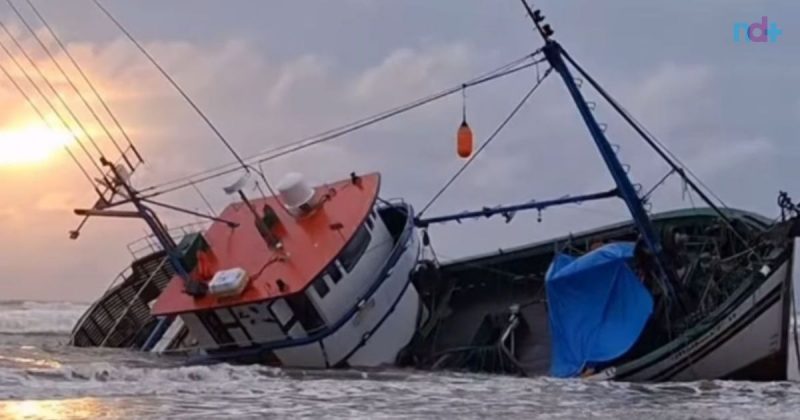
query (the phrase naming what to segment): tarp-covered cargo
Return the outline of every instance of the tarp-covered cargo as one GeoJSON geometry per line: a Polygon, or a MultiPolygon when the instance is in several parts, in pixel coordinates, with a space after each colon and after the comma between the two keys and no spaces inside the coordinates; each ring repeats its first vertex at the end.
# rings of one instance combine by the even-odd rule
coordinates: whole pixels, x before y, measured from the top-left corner
{"type": "Polygon", "coordinates": [[[634,244],[625,242],[605,245],[578,258],[563,254],[556,255],[546,276],[546,286],[552,342],[552,356],[551,375],[558,377],[569,377],[578,375],[588,366],[616,359],[629,350],[638,339],[653,310],[653,299],[649,292],[627,264],[633,256],[634,244]]]}

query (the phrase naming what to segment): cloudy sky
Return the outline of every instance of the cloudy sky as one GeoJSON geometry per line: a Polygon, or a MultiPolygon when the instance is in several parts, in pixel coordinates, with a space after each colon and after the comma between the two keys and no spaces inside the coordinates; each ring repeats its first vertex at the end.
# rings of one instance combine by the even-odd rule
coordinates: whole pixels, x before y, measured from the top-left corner
{"type": "MultiPolygon", "coordinates": [[[[532,52],[541,45],[517,1],[464,0],[457,2],[357,0],[296,2],[183,0],[149,1],[105,0],[105,4],[197,102],[242,155],[250,155],[449,87],[532,52]]],[[[729,205],[776,216],[775,195],[782,188],[800,198],[800,141],[796,140],[800,118],[800,36],[800,4],[794,1],[713,0],[660,2],[569,0],[538,0],[563,46],[718,194],[729,205]],[[733,23],[758,21],[763,16],[783,31],[774,44],[734,43],[733,23]]],[[[92,300],[130,260],[126,244],[144,234],[144,226],[136,220],[91,219],[78,242],[69,240],[67,232],[80,222],[71,209],[92,204],[92,191],[63,151],[34,163],[16,164],[0,157],[0,197],[0,299],[92,300]]],[[[152,67],[89,0],[53,1],[33,0],[94,81],[147,160],[132,180],[141,188],[232,160],[210,131],[152,67]]],[[[471,208],[604,190],[613,186],[559,79],[550,77],[501,135],[429,211],[431,215],[471,208]]],[[[455,154],[454,134],[460,121],[461,99],[458,95],[311,150],[266,163],[264,170],[273,180],[294,169],[319,182],[345,177],[351,172],[382,171],[384,197],[403,197],[420,208],[462,163],[455,154]]],[[[619,202],[547,210],[539,223],[536,214],[520,215],[508,226],[498,219],[432,229],[432,238],[440,255],[455,257],[533,241],[623,219],[626,213],[619,202]]],[[[479,141],[485,139],[535,81],[533,70],[467,91],[467,115],[479,141]]],[[[649,188],[668,171],[605,106],[596,111],[636,181],[649,188]]],[[[0,2],[0,18],[20,40],[111,156],[113,148],[74,95],[4,2],[0,2]]],[[[39,123],[19,92],[5,79],[0,81],[0,154],[13,139],[37,140],[13,135],[39,123]]],[[[654,211],[693,205],[675,180],[653,194],[654,211]]],[[[228,202],[220,187],[236,179],[236,175],[199,186],[217,210],[228,202]]],[[[204,212],[202,201],[191,188],[163,199],[204,212]]],[[[172,226],[194,220],[165,212],[162,217],[172,226]]],[[[25,81],[6,55],[0,59],[17,80],[25,81]]],[[[26,17],[33,17],[23,0],[14,0],[26,17]]],[[[600,99],[586,87],[582,88],[589,100],[600,99]]],[[[73,73],[61,54],[62,65],[73,73]]]]}

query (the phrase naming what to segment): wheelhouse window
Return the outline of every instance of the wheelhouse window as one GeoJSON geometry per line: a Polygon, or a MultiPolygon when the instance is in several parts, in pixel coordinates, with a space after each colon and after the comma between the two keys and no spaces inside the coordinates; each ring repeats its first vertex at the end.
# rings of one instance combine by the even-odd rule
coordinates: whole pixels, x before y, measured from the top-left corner
{"type": "Polygon", "coordinates": [[[345,271],[349,272],[353,269],[365,252],[371,239],[371,236],[365,225],[361,225],[352,237],[350,241],[342,251],[339,257],[340,262],[345,271]]]}
{"type": "Polygon", "coordinates": [[[327,285],[323,276],[319,276],[313,281],[312,285],[320,298],[324,298],[328,293],[330,289],[328,285],[327,285]]]}
{"type": "Polygon", "coordinates": [[[286,297],[285,299],[297,320],[307,332],[312,331],[324,326],[324,321],[312,303],[305,294],[301,292],[286,297]]]}
{"type": "Polygon", "coordinates": [[[336,284],[341,280],[342,276],[343,276],[341,271],[338,267],[334,261],[326,270],[326,272],[330,277],[333,283],[336,284]]]}

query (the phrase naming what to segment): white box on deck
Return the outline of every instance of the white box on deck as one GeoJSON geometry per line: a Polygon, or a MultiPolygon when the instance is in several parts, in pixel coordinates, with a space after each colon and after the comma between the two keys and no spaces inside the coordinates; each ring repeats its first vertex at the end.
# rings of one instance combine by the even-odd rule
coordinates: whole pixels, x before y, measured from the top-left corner
{"type": "Polygon", "coordinates": [[[245,270],[240,268],[231,269],[218,271],[213,277],[209,285],[209,291],[212,295],[219,296],[233,296],[241,294],[247,284],[249,279],[245,270]]]}

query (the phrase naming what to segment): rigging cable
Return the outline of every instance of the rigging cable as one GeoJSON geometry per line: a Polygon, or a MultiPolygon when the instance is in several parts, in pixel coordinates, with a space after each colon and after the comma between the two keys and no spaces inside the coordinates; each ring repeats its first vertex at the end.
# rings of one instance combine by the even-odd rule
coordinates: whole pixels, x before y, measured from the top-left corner
{"type": "MultiPolygon", "coordinates": [[[[257,159],[263,156],[268,156],[254,162],[259,164],[272,159],[325,141],[332,140],[356,130],[376,123],[455,93],[462,89],[464,84],[428,96],[343,125],[332,129],[278,146],[247,157],[247,160],[257,159]],[[296,146],[298,147],[276,156],[270,155],[296,146]]],[[[472,79],[465,83],[468,87],[477,85],[528,68],[544,61],[543,59],[513,67],[539,54],[541,49],[534,52],[492,71],[472,79]]],[[[147,191],[190,180],[197,177],[217,172],[218,173],[194,182],[200,182],[228,174],[236,170],[224,170],[232,167],[230,163],[211,169],[146,188],[139,191],[147,191]]],[[[178,189],[187,187],[183,185],[178,189]]]]}
{"type": "MultiPolygon", "coordinates": [[[[632,116],[622,105],[617,103],[620,108],[642,131],[646,133],[649,138],[658,146],[674,161],[680,166],[676,171],[680,176],[682,171],[689,175],[715,199],[719,202],[722,207],[726,209],[730,207],[698,176],[672,152],[641,123],[632,116]]],[[[710,201],[706,197],[703,201],[710,201]]],[[[693,185],[688,185],[694,189],[695,189],[693,185]]],[[[686,176],[682,176],[682,178],[687,178],[686,176]]],[[[701,193],[697,191],[699,195],[701,193]]]]}
{"type": "Polygon", "coordinates": [[[795,364],[797,367],[798,373],[800,373],[800,340],[798,337],[798,315],[796,303],[796,295],[794,287],[790,288],[791,292],[791,307],[792,317],[791,315],[792,330],[790,334],[793,336],[794,351],[795,359],[795,364]]]}
{"type": "Polygon", "coordinates": [[[277,197],[278,195],[272,188],[269,182],[268,183],[265,174],[265,172],[261,164],[262,163],[258,163],[258,167],[259,169],[257,172],[262,178],[264,181],[267,188],[271,195],[277,197]]]}
{"type": "MultiPolygon", "coordinates": [[[[360,119],[316,134],[281,145],[263,150],[246,158],[248,160],[257,159],[303,143],[308,142],[325,137],[334,135],[337,137],[378,122],[383,121],[382,115],[391,114],[387,118],[397,115],[454,93],[457,88],[451,88],[428,96],[360,119]],[[356,129],[339,134],[339,133],[350,128],[356,129]],[[443,96],[439,95],[448,92],[443,96]]],[[[474,86],[497,78],[515,73],[544,61],[543,59],[537,61],[533,59],[540,53],[541,48],[533,52],[512,61],[500,67],[477,76],[460,85],[461,91],[466,87],[474,86]],[[528,60],[534,60],[530,63],[521,64],[528,60]]],[[[290,150],[285,153],[274,157],[270,156],[269,159],[256,161],[258,164],[297,150],[290,150]]],[[[303,148],[312,146],[316,143],[301,147],[303,148]]],[[[231,166],[227,164],[220,167],[231,166]]]]}
{"type": "Polygon", "coordinates": [[[76,60],[50,26],[49,24],[30,0],[26,1],[51,35],[70,60],[84,80],[110,117],[119,131],[125,139],[131,149],[136,155],[140,162],[143,162],[143,159],[126,131],[95,87],[76,60]]]}
{"type": "MultiPolygon", "coordinates": [[[[44,114],[30,97],[8,71],[4,65],[0,61],[0,70],[8,79],[24,98],[43,122],[47,126],[51,129],[53,129],[52,125],[46,118],[44,114]]],[[[83,174],[87,180],[99,194],[99,191],[94,183],[91,176],[75,155],[66,144],[62,144],[64,149],[83,174]]]]}
{"type": "MultiPolygon", "coordinates": [[[[67,111],[93,146],[100,156],[103,156],[103,153],[95,140],[89,133],[80,120],[66,102],[62,96],[57,90],[52,83],[44,74],[39,66],[35,62],[24,48],[16,37],[3,24],[3,30],[8,36],[41,78],[45,81],[46,84],[54,94],[62,105],[67,111]]],[[[38,39],[34,30],[23,21],[23,23],[34,38],[38,39]]],[[[43,44],[39,44],[43,47],[47,53],[47,50],[43,44]]],[[[10,2],[8,3],[16,10],[10,2]]]]}
{"type": "Polygon", "coordinates": [[[688,198],[692,208],[696,210],[696,206],[695,204],[692,195],[693,191],[689,188],[684,178],[681,178],[681,195],[682,201],[686,201],[687,196],[688,198]]]}
{"type": "Polygon", "coordinates": [[[660,141],[651,133],[608,93],[575,61],[571,57],[565,50],[563,55],[575,68],[593,87],[634,129],[656,153],[678,173],[696,193],[724,219],[728,220],[726,216],[721,211],[695,183],[686,174],[690,175],[718,201],[722,206],[727,208],[727,206],[721,198],[715,195],[711,189],[700,180],[698,176],[692,172],[689,168],[660,141]]]}
{"type": "MultiPolygon", "coordinates": [[[[83,151],[100,174],[105,178],[104,173],[89,151],[72,128],[67,123],[65,119],[38,85],[16,59],[3,41],[0,41],[0,47],[12,61],[50,108],[64,127],[71,135],[75,141],[83,151]]],[[[59,95],[50,82],[43,74],[30,57],[16,40],[4,24],[0,20],[0,28],[11,38],[39,75],[61,101],[62,104],[77,122],[79,126],[82,126],[70,109],[59,95]]]]}
{"type": "Polygon", "coordinates": [[[202,192],[196,185],[192,184],[192,186],[195,191],[199,196],[208,209],[210,217],[211,216],[218,217],[217,213],[214,211],[213,207],[202,192]]]}
{"type": "Polygon", "coordinates": [[[510,113],[495,130],[481,145],[477,150],[452,176],[444,185],[429,201],[422,209],[419,213],[417,217],[421,217],[434,203],[444,193],[478,156],[496,137],[518,112],[551,72],[553,67],[547,69],[520,101],[510,113]]]}
{"type": "MultiPolygon", "coordinates": [[[[321,133],[291,142],[249,157],[248,160],[255,159],[254,163],[259,164],[307,148],[336,139],[353,132],[451,95],[460,92],[463,86],[469,87],[476,86],[537,65],[546,60],[542,58],[523,64],[518,64],[532,58],[539,54],[541,50],[537,51],[515,61],[516,66],[511,67],[507,65],[461,84],[428,96],[382,112],[321,133]]],[[[231,165],[228,164],[192,175],[145,188],[139,192],[150,192],[151,196],[164,194],[189,187],[191,182],[198,183],[203,182],[235,172],[239,169],[228,169],[231,165]]]]}
{"type": "Polygon", "coordinates": [[[154,66],[201,118],[236,159],[241,166],[246,172],[251,172],[248,166],[228,141],[206,115],[177,83],[158,63],[148,52],[116,18],[97,0],[91,0],[139,50],[154,66]]]}
{"type": "Polygon", "coordinates": [[[287,144],[267,149],[249,158],[255,158],[261,155],[272,153],[290,146],[334,133],[352,127],[367,123],[371,124],[377,122],[375,120],[386,114],[393,116],[406,111],[450,95],[458,91],[462,91],[467,87],[471,87],[503,76],[512,74],[545,61],[544,59],[531,61],[533,62],[520,65],[520,64],[532,59],[541,52],[541,49],[535,51],[498,68],[473,78],[460,85],[399,106],[381,112],[308,137],[287,144]]]}
{"type": "Polygon", "coordinates": [[[708,196],[700,187],[705,188],[723,207],[727,208],[726,204],[706,185],[661,142],[653,135],[591,77],[567,52],[563,50],[563,55],[572,65],[592,86],[620,115],[640,136],[684,181],[720,218],[723,222],[744,245],[751,249],[750,244],[734,225],[732,221],[708,196]]]}
{"type": "Polygon", "coordinates": [[[642,196],[642,201],[646,203],[649,199],[649,198],[670,176],[676,172],[674,169],[672,169],[669,171],[652,187],[650,189],[647,193],[642,196]]]}
{"type": "MultiPolygon", "coordinates": [[[[16,15],[33,36],[68,83],[72,88],[120,154],[131,170],[135,169],[133,165],[128,159],[125,153],[120,146],[116,139],[91,105],[56,59],[54,55],[29,23],[14,5],[11,0],[6,0],[16,15]]],[[[30,0],[26,0],[29,6],[51,36],[56,42],[60,49],[64,52],[90,89],[111,115],[107,106],[85,74],[61,41],[44,18],[39,12],[30,0]]],[[[129,145],[133,148],[129,138],[128,140],[129,145]]]]}

